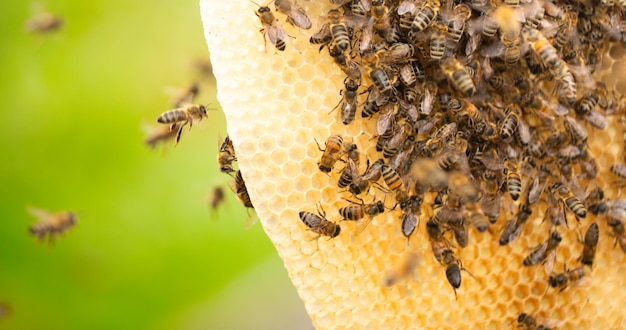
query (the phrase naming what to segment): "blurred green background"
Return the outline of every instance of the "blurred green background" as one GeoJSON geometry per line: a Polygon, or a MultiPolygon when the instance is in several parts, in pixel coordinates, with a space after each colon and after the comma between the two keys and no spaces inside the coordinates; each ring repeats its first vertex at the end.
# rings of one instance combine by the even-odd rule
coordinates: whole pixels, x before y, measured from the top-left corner
{"type": "MultiPolygon", "coordinates": [[[[218,172],[215,160],[219,134],[225,135],[224,117],[220,111],[210,112],[208,118],[184,133],[180,145],[151,150],[143,144],[142,126],[156,124],[156,116],[170,108],[171,98],[166,89],[185,86],[198,77],[192,62],[208,58],[197,1],[98,0],[86,1],[57,0],[44,2],[0,1],[0,111],[2,154],[0,173],[2,200],[0,207],[0,305],[10,306],[10,315],[0,316],[0,329],[312,329],[278,256],[259,224],[244,230],[247,213],[226,186],[230,178],[218,172]],[[72,210],[78,213],[80,222],[50,248],[27,233],[27,228],[36,220],[25,212],[28,205],[55,211],[72,210]],[[23,23],[34,13],[35,4],[64,17],[63,29],[48,35],[26,34],[23,23]],[[228,199],[216,213],[209,210],[206,197],[214,185],[225,185],[228,199]]],[[[204,78],[198,102],[217,106],[214,78],[204,78]]]]}

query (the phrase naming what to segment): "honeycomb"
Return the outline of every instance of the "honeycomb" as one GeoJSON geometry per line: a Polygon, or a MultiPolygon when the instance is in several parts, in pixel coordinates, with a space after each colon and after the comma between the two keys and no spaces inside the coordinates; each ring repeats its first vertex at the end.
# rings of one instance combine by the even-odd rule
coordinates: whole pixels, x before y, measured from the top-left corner
{"type": "MultiPolygon", "coordinates": [[[[626,254],[615,246],[606,222],[589,214],[580,226],[571,221],[557,252],[557,271],[561,271],[564,264],[575,267],[583,247],[578,240],[592,221],[598,222],[601,233],[590,283],[583,287],[571,287],[562,292],[548,287],[548,276],[541,267],[523,267],[522,263],[533,247],[546,240],[547,225],[542,223],[544,206],[534,212],[517,243],[501,247],[497,240],[505,221],[498,221],[491,232],[470,231],[470,245],[457,251],[464,267],[474,276],[462,271],[462,284],[456,295],[445,277],[445,270],[433,257],[425,226],[429,214],[422,214],[418,228],[408,241],[401,233],[399,209],[377,215],[365,229],[352,221],[342,221],[337,209],[347,204],[337,185],[337,174],[326,175],[317,168],[321,152],[317,145],[333,134],[352,137],[366,155],[375,155],[371,132],[376,132],[375,121],[358,120],[348,126],[341,124],[338,111],[330,112],[340,100],[344,77],[329,55],[308,44],[311,31],[317,31],[323,23],[322,14],[330,9],[328,1],[298,1],[313,22],[313,29],[305,31],[281,22],[289,36],[285,52],[277,52],[270,43],[265,46],[259,20],[255,15],[258,6],[248,0],[230,1],[201,0],[201,13],[218,89],[216,94],[227,117],[227,130],[238,154],[238,162],[262,226],[283,260],[288,273],[317,329],[513,329],[520,313],[558,320],[560,329],[626,329],[626,254]],[[328,219],[341,224],[341,234],[335,238],[320,237],[305,227],[297,214],[301,211],[315,212],[318,202],[326,212],[328,219]],[[416,260],[417,266],[413,272],[402,274],[402,267],[409,260],[416,260]],[[394,286],[385,283],[393,273],[400,276],[394,286]]],[[[611,186],[614,180],[608,173],[609,166],[617,162],[623,151],[623,128],[616,118],[610,118],[608,130],[590,130],[591,151],[600,166],[599,182],[609,197],[620,196],[620,189],[611,186]]],[[[599,78],[626,93],[626,62],[618,61],[625,52],[617,45],[607,52],[599,78]]],[[[385,195],[374,189],[370,192],[383,200],[385,195]]]]}

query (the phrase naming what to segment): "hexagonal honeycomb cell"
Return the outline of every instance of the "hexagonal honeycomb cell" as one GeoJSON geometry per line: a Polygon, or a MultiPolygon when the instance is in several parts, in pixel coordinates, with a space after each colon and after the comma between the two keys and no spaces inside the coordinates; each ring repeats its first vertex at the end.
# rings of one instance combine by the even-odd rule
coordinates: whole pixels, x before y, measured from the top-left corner
{"type": "MultiPolygon", "coordinates": [[[[512,212],[504,211],[490,232],[479,233],[470,228],[470,246],[455,250],[463,263],[462,284],[456,294],[446,280],[445,269],[434,259],[424,224],[433,211],[424,209],[415,233],[407,241],[400,229],[401,210],[389,210],[377,216],[364,228],[363,224],[340,220],[339,208],[346,205],[345,194],[337,186],[339,163],[330,175],[318,171],[318,162],[322,154],[316,143],[322,146],[329,135],[338,134],[350,138],[368,157],[379,157],[374,148],[375,123],[359,121],[347,126],[341,123],[338,111],[331,112],[341,98],[344,76],[327,53],[309,44],[309,37],[324,24],[323,15],[332,7],[328,1],[298,1],[313,22],[313,29],[305,31],[286,24],[284,15],[275,13],[288,35],[284,52],[277,52],[270,43],[265,46],[255,3],[246,0],[234,1],[201,0],[203,23],[218,86],[218,98],[227,117],[227,129],[237,151],[239,165],[263,228],[274,244],[317,329],[493,329],[512,328],[521,312],[544,318],[558,319],[562,328],[622,329],[626,327],[626,256],[615,244],[605,221],[591,214],[579,225],[571,220],[557,251],[555,271],[559,273],[564,265],[575,265],[582,250],[578,238],[592,221],[599,222],[601,235],[590,284],[565,290],[549,288],[543,266],[523,267],[523,261],[533,248],[550,237],[544,219],[545,204],[539,202],[517,242],[506,246],[498,245],[499,234],[512,212]],[[300,211],[315,212],[318,204],[326,211],[328,219],[341,225],[342,231],[338,237],[331,239],[311,232],[297,216],[300,211]],[[416,265],[412,271],[403,271],[404,264],[413,259],[416,265]],[[392,286],[385,283],[394,272],[399,276],[392,286]]],[[[608,197],[619,197],[621,190],[613,186],[608,167],[623,157],[624,131],[618,118],[610,117],[607,130],[589,129],[590,152],[600,164],[598,183],[604,187],[608,197]]],[[[626,92],[626,77],[621,59],[626,52],[621,45],[607,48],[602,69],[596,76],[622,93],[626,92]]],[[[367,198],[386,199],[386,193],[373,188],[367,198]]],[[[508,199],[504,202],[503,211],[512,202],[508,199]]],[[[359,96],[360,104],[366,96],[359,96]]]]}

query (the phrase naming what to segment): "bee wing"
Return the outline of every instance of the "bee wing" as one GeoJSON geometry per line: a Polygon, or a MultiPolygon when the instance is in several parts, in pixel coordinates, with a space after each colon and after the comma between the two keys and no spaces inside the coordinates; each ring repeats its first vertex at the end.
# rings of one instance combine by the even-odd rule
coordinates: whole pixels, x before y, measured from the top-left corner
{"type": "Polygon", "coordinates": [[[365,217],[357,222],[355,230],[354,237],[358,237],[368,226],[372,221],[373,219],[373,217],[369,215],[365,215],[365,217]]]}
{"type": "Polygon", "coordinates": [[[272,25],[264,27],[266,28],[266,35],[272,44],[275,46],[279,40],[284,41],[285,41],[286,37],[286,34],[282,27],[277,23],[272,25]]]}
{"type": "Polygon", "coordinates": [[[351,15],[349,16],[345,16],[343,17],[343,21],[346,25],[348,27],[356,30],[361,28],[367,24],[369,20],[369,18],[364,16],[357,16],[351,15]]]}
{"type": "MultiPolygon", "coordinates": [[[[548,244],[547,242],[544,242],[534,248],[530,254],[531,255],[535,256],[539,255],[541,256],[545,255],[545,252],[547,248],[548,244]]],[[[537,263],[534,259],[533,261],[533,265],[537,263]]]]}
{"type": "Polygon", "coordinates": [[[553,268],[554,270],[554,265],[556,261],[556,249],[553,249],[548,255],[545,261],[544,262],[544,269],[547,275],[548,274],[552,274],[553,268]]]}
{"type": "Polygon", "coordinates": [[[374,21],[373,17],[368,17],[366,22],[362,30],[361,29],[360,51],[363,52],[368,50],[371,46],[374,36],[373,28],[374,24],[373,25],[374,21]]]}
{"type": "Polygon", "coordinates": [[[584,117],[587,122],[593,126],[599,129],[604,130],[606,127],[608,123],[606,117],[598,111],[592,110],[591,112],[584,117]]]}
{"type": "Polygon", "coordinates": [[[503,55],[506,49],[506,48],[502,42],[498,41],[493,43],[487,47],[483,48],[480,53],[484,56],[489,58],[498,57],[503,55]]]}
{"type": "Polygon", "coordinates": [[[424,91],[421,97],[420,98],[420,112],[425,115],[429,115],[431,113],[433,106],[435,97],[436,96],[431,93],[429,89],[424,89],[424,91]]]}
{"type": "Polygon", "coordinates": [[[409,118],[413,121],[417,121],[419,117],[418,111],[416,106],[403,100],[404,99],[400,99],[399,101],[402,109],[405,110],[408,115],[409,118]]]}
{"type": "Polygon", "coordinates": [[[537,320],[541,325],[545,329],[551,329],[561,327],[565,322],[565,321],[558,319],[554,318],[550,318],[538,317],[537,320]]]}
{"type": "Polygon", "coordinates": [[[377,131],[379,135],[383,135],[387,130],[392,123],[392,122],[394,115],[394,107],[392,106],[387,105],[383,107],[383,108],[380,112],[379,117],[377,123],[377,131]]]}
{"type": "Polygon", "coordinates": [[[402,15],[406,13],[410,13],[414,15],[418,8],[417,4],[412,0],[405,0],[398,6],[397,11],[398,15],[402,15]]]}
{"type": "Polygon", "coordinates": [[[35,217],[39,221],[43,221],[53,216],[54,215],[50,212],[46,210],[30,206],[28,208],[27,206],[27,211],[31,216],[35,217]]]}
{"type": "Polygon", "coordinates": [[[330,38],[331,36],[330,26],[329,23],[325,23],[320,29],[318,32],[314,33],[311,37],[311,43],[319,43],[317,42],[313,42],[313,40],[324,40],[330,38]]]}
{"type": "Polygon", "coordinates": [[[532,185],[530,186],[527,200],[529,204],[533,204],[538,201],[545,187],[546,183],[540,184],[539,182],[539,178],[537,175],[534,180],[532,185]]]}
{"type": "Polygon", "coordinates": [[[310,29],[312,26],[311,22],[305,12],[302,8],[298,8],[292,7],[291,11],[288,14],[287,22],[303,29],[310,29]]]}

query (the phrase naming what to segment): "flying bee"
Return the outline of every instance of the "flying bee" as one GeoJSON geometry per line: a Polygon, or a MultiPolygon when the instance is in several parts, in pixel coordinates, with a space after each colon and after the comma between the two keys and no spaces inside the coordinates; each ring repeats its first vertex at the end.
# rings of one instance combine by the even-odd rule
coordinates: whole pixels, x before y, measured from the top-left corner
{"type": "Polygon", "coordinates": [[[465,96],[470,96],[474,95],[477,91],[476,87],[470,76],[467,72],[466,69],[459,61],[452,57],[447,57],[441,64],[441,69],[444,74],[452,85],[456,89],[460,92],[465,96]]]}
{"type": "Polygon", "coordinates": [[[235,175],[234,188],[235,193],[237,197],[245,208],[254,208],[252,203],[246,186],[240,170],[238,170],[235,175]]]}
{"type": "Polygon", "coordinates": [[[225,139],[221,144],[218,153],[217,160],[220,172],[227,174],[234,172],[233,166],[233,162],[237,160],[235,153],[234,147],[231,140],[227,135],[225,139]]]}
{"type": "Polygon", "coordinates": [[[43,241],[47,235],[49,244],[52,245],[54,241],[55,236],[63,234],[66,231],[77,224],[77,215],[73,212],[64,211],[55,213],[52,213],[46,210],[29,207],[27,210],[29,214],[36,218],[37,222],[29,227],[29,232],[37,237],[39,241],[43,241]]]}
{"type": "Polygon", "coordinates": [[[225,200],[224,188],[221,186],[215,186],[211,191],[207,199],[210,207],[212,211],[215,211],[225,200]]]}
{"type": "Polygon", "coordinates": [[[506,140],[510,138],[514,134],[518,127],[520,119],[521,111],[520,106],[511,102],[505,109],[506,116],[500,125],[500,137],[502,140],[506,140]]]}
{"type": "Polygon", "coordinates": [[[274,4],[276,8],[276,10],[286,15],[287,15],[287,22],[300,28],[305,29],[310,29],[312,25],[311,22],[303,9],[295,6],[290,0],[275,0],[274,4]]]}
{"type": "Polygon", "coordinates": [[[341,105],[341,114],[342,122],[345,126],[349,124],[355,119],[356,112],[358,105],[358,99],[357,101],[359,84],[355,81],[347,77],[344,81],[345,89],[340,91],[340,95],[344,94],[338,106],[341,105]]]}
{"type": "Polygon", "coordinates": [[[175,123],[174,126],[168,126],[162,125],[158,127],[151,130],[144,139],[144,143],[148,146],[153,149],[160,143],[164,143],[169,140],[173,139],[176,135],[179,128],[179,123],[175,123]]]}
{"type": "Polygon", "coordinates": [[[575,215],[577,219],[586,217],[586,211],[585,207],[575,195],[569,187],[565,185],[561,182],[556,182],[551,186],[550,191],[575,215]]]}
{"type": "Polygon", "coordinates": [[[532,266],[537,264],[541,262],[545,262],[544,266],[547,273],[551,273],[554,263],[556,256],[556,250],[562,239],[560,234],[554,230],[548,240],[538,246],[524,259],[523,264],[525,266],[532,266]]]}
{"type": "Polygon", "coordinates": [[[321,149],[318,143],[318,149],[324,152],[322,156],[319,163],[318,163],[320,171],[325,173],[329,173],[332,169],[335,163],[338,161],[342,154],[343,147],[343,138],[339,135],[333,135],[326,140],[325,145],[325,149],[321,149]]]}
{"type": "Polygon", "coordinates": [[[206,107],[204,105],[194,104],[189,104],[184,107],[171,110],[165,112],[160,115],[157,119],[158,122],[162,124],[171,124],[172,129],[176,127],[176,123],[182,122],[177,131],[176,136],[176,145],[179,141],[182,133],[183,128],[187,125],[191,128],[194,120],[201,121],[203,117],[208,118],[207,111],[206,107]]]}
{"type": "Polygon", "coordinates": [[[554,288],[560,288],[559,292],[563,291],[570,285],[579,285],[589,281],[589,277],[586,277],[587,273],[584,267],[578,267],[570,270],[566,270],[562,273],[551,275],[548,280],[549,285],[554,288]]]}
{"type": "Polygon", "coordinates": [[[320,236],[329,236],[329,238],[333,238],[339,235],[341,230],[339,225],[326,219],[326,214],[324,210],[318,204],[318,215],[310,212],[304,211],[299,212],[299,216],[302,222],[312,231],[316,233],[320,236]]]}
{"type": "Polygon", "coordinates": [[[582,264],[587,266],[592,267],[595,255],[598,242],[599,234],[599,228],[596,222],[593,222],[589,227],[586,232],[584,239],[584,247],[581,256],[578,260],[582,262],[582,264]]]}
{"type": "Polygon", "coordinates": [[[265,51],[268,38],[270,42],[279,51],[284,51],[286,47],[286,43],[285,42],[287,34],[286,33],[278,22],[278,20],[273,14],[271,10],[268,6],[261,6],[255,3],[259,8],[255,13],[259,19],[262,25],[262,29],[258,30],[263,34],[264,39],[265,51]]]}
{"type": "Polygon", "coordinates": [[[519,170],[519,166],[518,162],[512,159],[506,159],[504,162],[506,178],[507,189],[511,197],[514,201],[518,200],[521,194],[522,190],[522,185],[521,176],[519,170]]]}
{"type": "Polygon", "coordinates": [[[26,32],[30,33],[34,33],[41,34],[53,32],[58,30],[62,27],[63,23],[63,19],[59,16],[48,12],[41,12],[34,15],[28,19],[25,23],[25,28],[26,32]]]}
{"type": "Polygon", "coordinates": [[[400,279],[410,277],[413,273],[418,265],[420,261],[420,259],[417,254],[412,252],[408,252],[407,254],[399,264],[388,272],[385,276],[383,280],[383,284],[388,287],[395,285],[400,279]]]}
{"type": "Polygon", "coordinates": [[[532,210],[528,204],[522,204],[519,208],[518,212],[513,219],[508,220],[501,234],[499,241],[499,245],[506,245],[510,243],[520,236],[525,224],[529,218],[532,213],[532,210]]]}
{"type": "Polygon", "coordinates": [[[430,48],[430,55],[431,59],[436,60],[441,60],[445,52],[446,42],[446,36],[448,32],[448,26],[440,21],[436,21],[431,27],[432,35],[431,33],[430,48]]]}
{"type": "Polygon", "coordinates": [[[411,33],[416,34],[422,31],[428,27],[438,14],[441,4],[439,0],[426,0],[419,6],[417,11],[414,16],[411,27],[411,33]]]}

